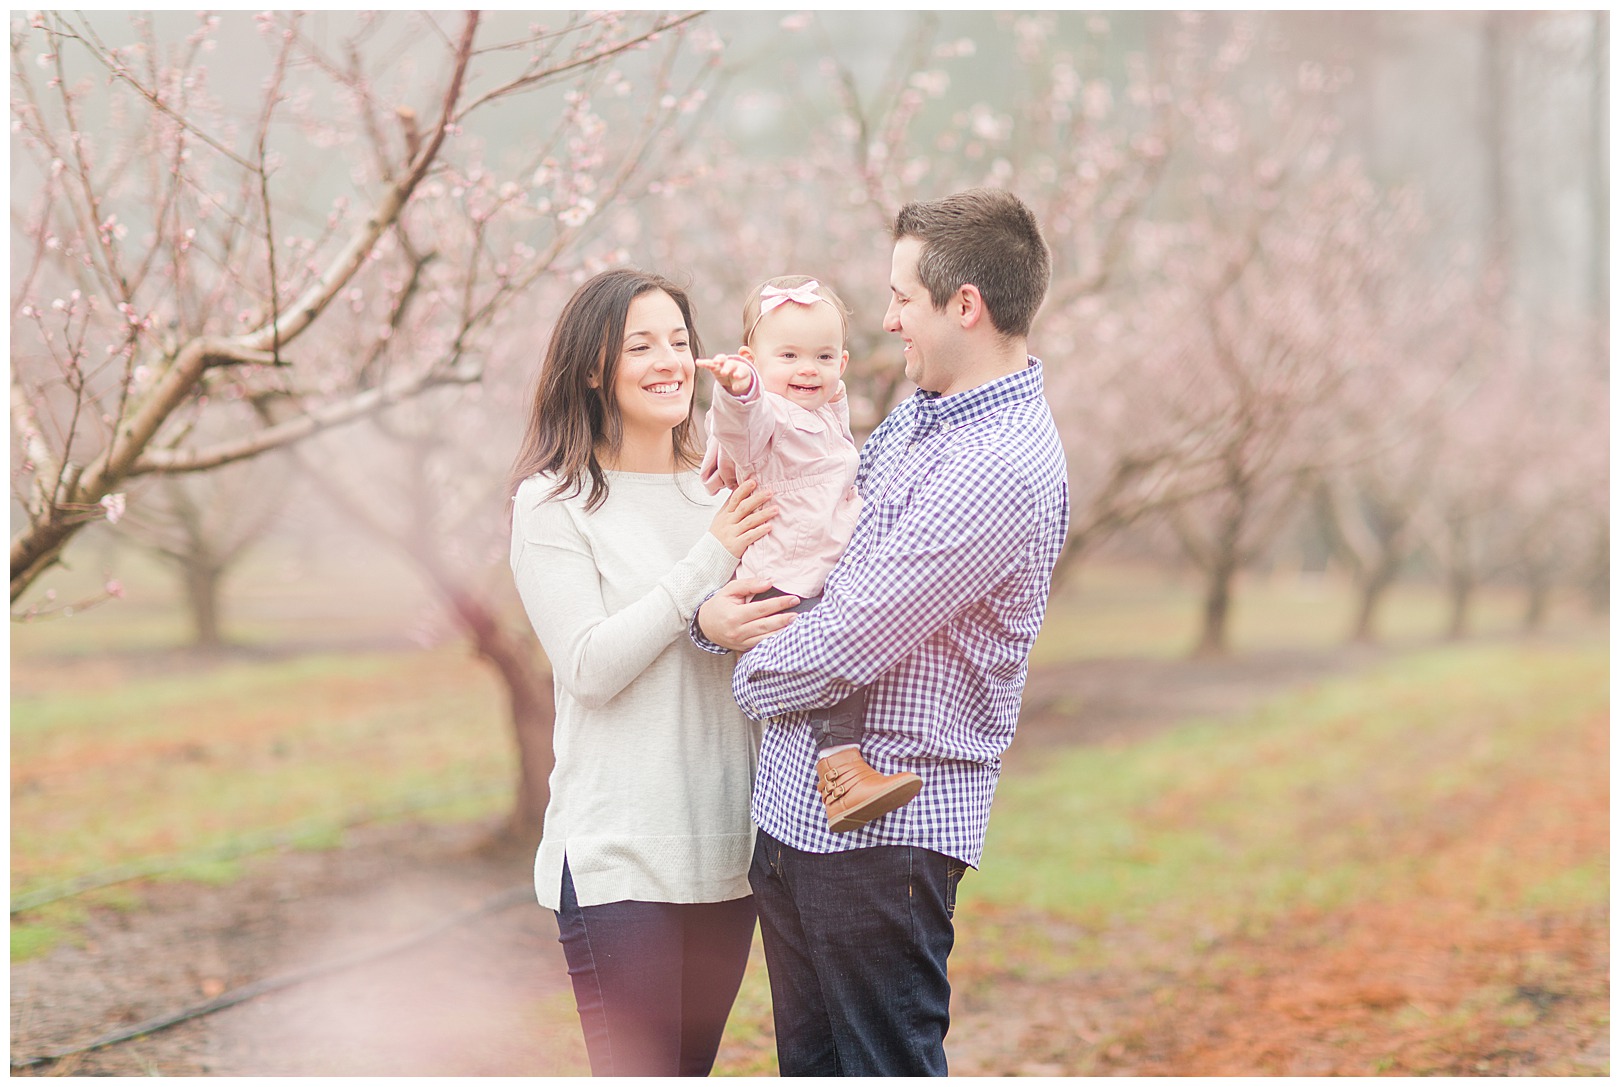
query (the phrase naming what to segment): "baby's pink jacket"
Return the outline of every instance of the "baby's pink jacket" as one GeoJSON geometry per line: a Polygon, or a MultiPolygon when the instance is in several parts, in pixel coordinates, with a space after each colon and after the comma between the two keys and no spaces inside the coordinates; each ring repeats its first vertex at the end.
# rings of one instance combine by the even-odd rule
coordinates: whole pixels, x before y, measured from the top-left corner
{"type": "Polygon", "coordinates": [[[850,429],[847,397],[842,395],[813,412],[765,389],[756,370],[748,395],[739,399],[718,383],[707,417],[708,440],[700,475],[710,493],[736,486],[740,480],[753,476],[763,489],[770,490],[780,511],[769,534],[750,546],[741,559],[736,576],[769,578],[776,588],[800,597],[816,597],[851,537],[861,506],[854,484],[860,458],[850,429]]]}

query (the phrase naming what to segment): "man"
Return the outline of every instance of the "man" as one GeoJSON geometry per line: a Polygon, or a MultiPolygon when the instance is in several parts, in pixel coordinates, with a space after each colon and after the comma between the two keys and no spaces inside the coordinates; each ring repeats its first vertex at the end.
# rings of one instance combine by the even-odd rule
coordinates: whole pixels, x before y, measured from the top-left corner
{"type": "Polygon", "coordinates": [[[1044,614],[1053,567],[1068,529],[1068,496],[1062,447],[1042,391],[1042,364],[1027,354],[1027,336],[1048,284],[1051,259],[1033,214],[1011,193],[980,189],[902,208],[895,222],[890,301],[883,326],[904,342],[905,372],[919,390],[886,418],[864,446],[857,483],[864,505],[853,537],[815,609],[792,620],[782,610],[793,598],[750,601],[767,583],[739,579],[704,603],[693,623],[699,645],[748,650],[734,673],[733,694],[750,717],[767,722],[752,803],[759,834],[750,881],[759,907],[782,1075],[944,1075],[955,887],[968,867],[978,867],[1001,755],[1013,737],[1029,652],[1044,614]],[[832,705],[863,686],[868,692],[863,753],[881,772],[913,771],[925,780],[917,799],[850,833],[831,834],[817,791],[816,762],[806,711],[832,705]]]}

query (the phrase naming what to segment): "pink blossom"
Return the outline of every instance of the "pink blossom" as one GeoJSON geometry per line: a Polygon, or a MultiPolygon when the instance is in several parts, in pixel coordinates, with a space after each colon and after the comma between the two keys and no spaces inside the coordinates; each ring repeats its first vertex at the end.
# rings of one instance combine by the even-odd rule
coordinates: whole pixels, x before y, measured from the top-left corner
{"type": "Polygon", "coordinates": [[[566,226],[577,227],[583,224],[594,212],[596,208],[595,202],[587,197],[582,197],[574,205],[566,209],[558,215],[558,219],[566,226]]]}
{"type": "Polygon", "coordinates": [[[111,524],[116,524],[124,515],[126,508],[126,496],[122,493],[103,496],[99,504],[105,512],[106,520],[111,524]]]}
{"type": "Polygon", "coordinates": [[[950,80],[948,75],[942,71],[915,72],[910,79],[910,85],[928,95],[936,98],[941,97],[947,92],[950,80]]]}
{"type": "Polygon", "coordinates": [[[1096,119],[1106,116],[1112,105],[1112,93],[1107,83],[1101,80],[1093,80],[1084,87],[1084,108],[1087,116],[1096,119]]]}

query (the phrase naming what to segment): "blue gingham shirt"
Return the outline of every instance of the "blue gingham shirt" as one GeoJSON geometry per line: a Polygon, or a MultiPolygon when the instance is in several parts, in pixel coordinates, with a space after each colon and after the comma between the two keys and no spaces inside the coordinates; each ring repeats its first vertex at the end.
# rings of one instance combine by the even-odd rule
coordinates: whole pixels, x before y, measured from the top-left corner
{"type": "Polygon", "coordinates": [[[1065,458],[1043,390],[1042,364],[1032,356],[1023,371],[947,397],[919,391],[893,411],[864,444],[857,480],[864,508],[843,558],[829,576],[819,605],[742,657],[734,671],[733,692],[743,711],[767,722],[752,801],[755,822],[776,839],[803,851],[825,853],[878,845],[924,846],[977,868],[1003,752],[1013,737],[1032,644],[1042,623],[1054,565],[1067,533],[1069,511],[1065,458]],[[833,835],[816,788],[816,752],[804,710],[832,705],[860,686],[869,689],[862,754],[881,773],[911,770],[924,778],[924,789],[911,803],[856,831],[833,835]]]}

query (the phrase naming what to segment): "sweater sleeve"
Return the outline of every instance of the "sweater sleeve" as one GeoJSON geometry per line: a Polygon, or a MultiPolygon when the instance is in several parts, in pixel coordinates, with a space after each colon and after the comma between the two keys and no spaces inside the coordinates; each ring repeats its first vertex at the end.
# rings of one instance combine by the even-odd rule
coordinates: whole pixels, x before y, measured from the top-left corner
{"type": "Polygon", "coordinates": [[[658,578],[651,591],[611,614],[605,606],[600,574],[589,543],[564,502],[534,500],[534,495],[523,493],[514,512],[512,568],[520,597],[552,668],[555,681],[585,708],[599,708],[616,696],[677,638],[685,637],[689,621],[703,600],[729,579],[737,561],[712,533],[704,532],[685,557],[658,578]]]}

